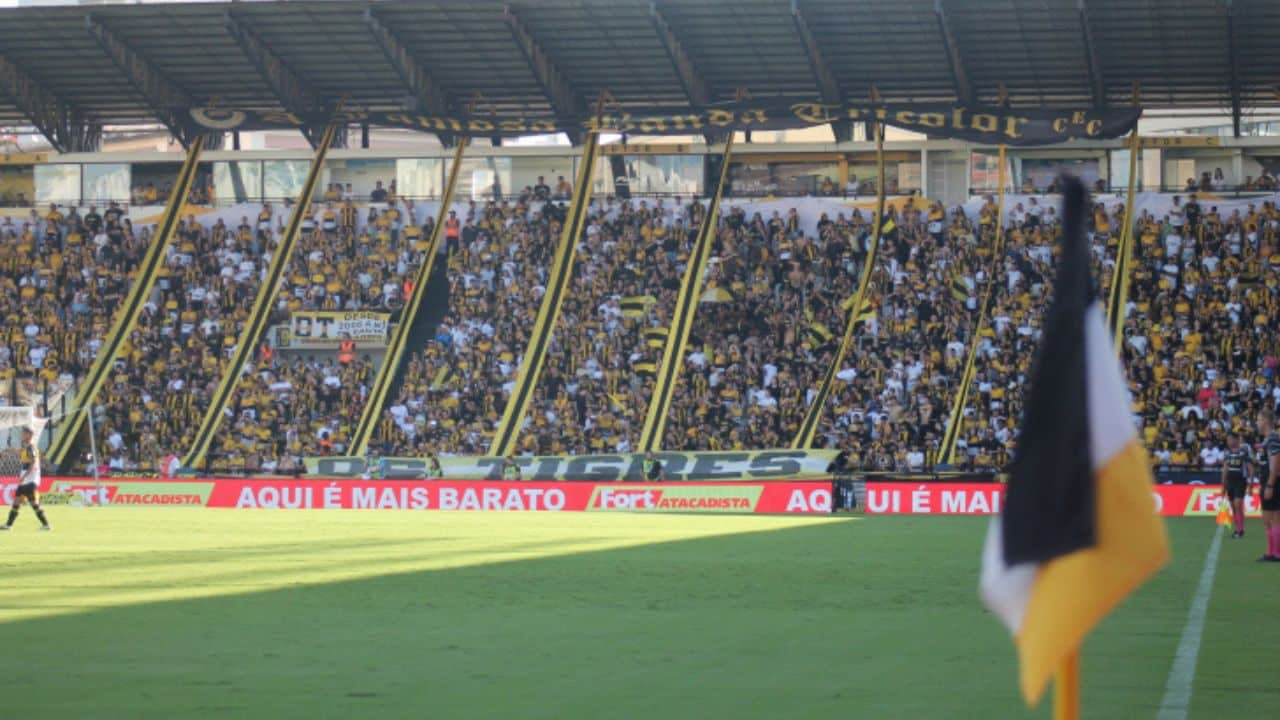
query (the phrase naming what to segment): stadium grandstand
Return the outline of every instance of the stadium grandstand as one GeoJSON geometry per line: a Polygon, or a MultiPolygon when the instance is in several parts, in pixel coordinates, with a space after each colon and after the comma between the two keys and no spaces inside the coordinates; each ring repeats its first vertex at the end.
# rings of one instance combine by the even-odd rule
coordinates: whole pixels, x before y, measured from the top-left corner
{"type": "Polygon", "coordinates": [[[2,713],[13,718],[769,718],[1275,718],[1276,581],[1280,546],[1280,0],[0,0],[0,504],[0,674],[12,679],[2,713]]]}
{"type": "Polygon", "coordinates": [[[0,274],[7,331],[0,347],[0,381],[7,405],[45,404],[48,456],[68,472],[99,464],[105,473],[303,474],[323,459],[428,458],[468,468],[465,458],[780,450],[811,452],[824,464],[841,449],[864,471],[1001,471],[1015,449],[1025,383],[1054,274],[1058,175],[1071,172],[1092,184],[1097,204],[1090,233],[1100,294],[1109,298],[1143,436],[1159,468],[1204,472],[1222,464],[1226,434],[1279,398],[1277,142],[1280,7],[1261,2],[1123,0],[836,2],[826,0],[455,2],[25,3],[0,12],[0,274]]]}

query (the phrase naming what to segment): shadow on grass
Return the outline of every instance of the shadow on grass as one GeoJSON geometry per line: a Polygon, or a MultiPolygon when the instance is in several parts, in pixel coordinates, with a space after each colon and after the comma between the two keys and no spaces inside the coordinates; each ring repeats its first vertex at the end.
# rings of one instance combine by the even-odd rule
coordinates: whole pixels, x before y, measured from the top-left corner
{"type": "MultiPolygon", "coordinates": [[[[982,620],[973,600],[973,563],[949,567],[919,561],[923,543],[976,557],[981,533],[977,525],[935,524],[913,545],[886,524],[840,522],[450,568],[376,575],[364,579],[127,606],[0,626],[0,673],[24,680],[6,699],[6,714],[15,717],[186,717],[691,718],[912,717],[956,701],[958,668],[971,679],[993,676],[973,706],[949,717],[1000,717],[1016,707],[1008,642],[982,620]]],[[[322,559],[332,544],[294,544],[288,552],[322,559]]]]}

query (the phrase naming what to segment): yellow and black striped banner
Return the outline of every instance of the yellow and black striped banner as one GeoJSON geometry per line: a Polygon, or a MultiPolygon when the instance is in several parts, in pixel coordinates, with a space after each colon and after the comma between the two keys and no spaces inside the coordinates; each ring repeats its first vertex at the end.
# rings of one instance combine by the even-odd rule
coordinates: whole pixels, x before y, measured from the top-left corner
{"type": "Polygon", "coordinates": [[[1117,353],[1122,347],[1126,305],[1129,293],[1131,270],[1133,254],[1133,239],[1134,209],[1138,162],[1141,151],[1141,142],[1136,128],[1130,138],[1129,174],[1125,210],[1119,246],[1108,299],[1107,321],[1117,353]]]}
{"type": "Polygon", "coordinates": [[[988,277],[988,284],[981,304],[977,309],[977,322],[970,341],[965,365],[943,437],[936,456],[938,464],[950,465],[954,463],[955,452],[963,425],[964,415],[976,370],[977,351],[991,311],[997,275],[1004,258],[1003,210],[1005,197],[1006,173],[1006,147],[1002,144],[999,148],[998,195],[996,218],[996,235],[988,277]]]}
{"type": "Polygon", "coordinates": [[[842,366],[856,328],[866,316],[867,294],[877,258],[880,239],[883,232],[892,232],[895,223],[884,221],[885,200],[884,187],[884,124],[876,123],[877,194],[875,215],[872,220],[872,230],[871,241],[861,273],[856,293],[849,305],[844,331],[835,357],[825,372],[791,445],[792,449],[803,449],[812,447],[836,376],[842,366]]]}
{"type": "Polygon", "coordinates": [[[61,426],[55,423],[51,429],[56,433],[47,456],[53,465],[61,465],[70,449],[87,413],[98,395],[135,326],[143,306],[153,290],[157,277],[157,270],[161,267],[179,222],[182,207],[192,185],[206,136],[201,134],[191,142],[186,159],[177,176],[165,210],[158,223],[150,245],[136,273],[132,287],[123,304],[116,314],[114,322],[101,347],[88,374],[79,387],[73,411],[63,419],[61,426]]]}
{"type": "Polygon", "coordinates": [[[260,286],[252,309],[239,336],[229,365],[212,399],[193,442],[182,462],[183,467],[198,467],[208,451],[235,388],[245,369],[254,357],[270,316],[270,308],[276,299],[299,233],[301,222],[311,204],[327,153],[338,127],[331,123],[325,129],[287,226],[272,256],[266,279],[260,286]]]}
{"type": "Polygon", "coordinates": [[[558,319],[565,294],[571,279],[577,244],[583,230],[589,207],[595,164],[598,156],[599,138],[597,132],[587,134],[567,218],[564,224],[547,282],[547,289],[539,309],[529,344],[520,366],[513,393],[509,399],[500,423],[495,432],[489,455],[506,456],[513,452],[544,364],[548,345],[558,319]]]}
{"type": "Polygon", "coordinates": [[[726,184],[733,144],[733,134],[730,133],[725,144],[718,183],[712,194],[692,253],[688,261],[668,330],[639,442],[639,449],[645,452],[660,449],[671,399],[679,382],[685,351],[699,303],[706,268],[717,229],[720,203],[726,184]]]}
{"type": "Polygon", "coordinates": [[[425,257],[419,267],[412,296],[407,298],[403,313],[387,348],[383,363],[374,382],[372,391],[364,406],[360,420],[351,439],[349,452],[360,457],[366,453],[369,440],[376,428],[386,401],[386,397],[402,361],[406,344],[413,324],[418,313],[436,260],[446,218],[454,196],[465,150],[470,140],[464,137],[459,139],[437,217],[428,244],[425,257]]]}

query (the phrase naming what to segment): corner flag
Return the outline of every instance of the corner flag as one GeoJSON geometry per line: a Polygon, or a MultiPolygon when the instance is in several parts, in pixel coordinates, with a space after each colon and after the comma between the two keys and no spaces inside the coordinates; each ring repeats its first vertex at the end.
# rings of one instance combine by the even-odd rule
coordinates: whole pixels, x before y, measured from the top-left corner
{"type": "Polygon", "coordinates": [[[1038,702],[1051,675],[1072,660],[1090,629],[1168,561],[1168,542],[1163,522],[1155,513],[1148,457],[1133,428],[1128,393],[1104,318],[1104,312],[1093,291],[1084,221],[1088,214],[1088,195],[1078,180],[1065,177],[1062,264],[1056,278],[1055,297],[1045,319],[1044,334],[1032,374],[1029,395],[1002,516],[992,520],[985,543],[980,591],[985,602],[1012,632],[1020,659],[1020,688],[1029,706],[1038,702]]]}

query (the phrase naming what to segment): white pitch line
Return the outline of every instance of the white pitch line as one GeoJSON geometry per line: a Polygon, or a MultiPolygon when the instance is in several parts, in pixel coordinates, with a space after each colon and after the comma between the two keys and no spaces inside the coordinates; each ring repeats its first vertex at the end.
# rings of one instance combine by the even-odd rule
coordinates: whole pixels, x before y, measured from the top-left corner
{"type": "Polygon", "coordinates": [[[1219,525],[1208,551],[1196,591],[1189,610],[1188,615],[1168,678],[1165,691],[1156,720],[1185,720],[1188,716],[1199,651],[1223,535],[1223,526],[1219,525]]]}

